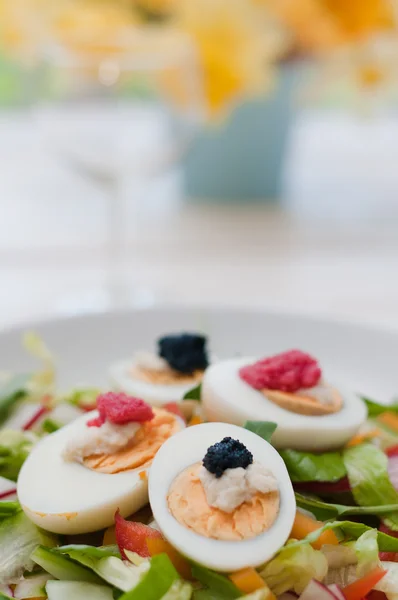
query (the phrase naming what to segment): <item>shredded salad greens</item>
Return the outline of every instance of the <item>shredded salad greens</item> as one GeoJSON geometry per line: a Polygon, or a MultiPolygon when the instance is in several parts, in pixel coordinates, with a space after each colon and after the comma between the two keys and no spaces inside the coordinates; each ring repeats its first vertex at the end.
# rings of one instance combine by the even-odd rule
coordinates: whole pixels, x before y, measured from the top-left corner
{"type": "MultiPolygon", "coordinates": [[[[18,473],[34,445],[44,436],[50,435],[83,413],[94,408],[99,391],[94,387],[80,388],[61,394],[57,391],[55,359],[38,334],[30,333],[25,336],[24,345],[40,364],[34,373],[10,375],[0,381],[0,599],[97,600],[224,600],[239,598],[250,600],[292,600],[297,597],[306,600],[398,600],[398,482],[394,481],[392,463],[398,461],[398,428],[394,428],[396,421],[387,415],[398,414],[398,403],[387,407],[364,397],[369,416],[364,435],[338,451],[317,454],[290,449],[280,450],[296,492],[297,515],[290,539],[269,562],[258,569],[248,568],[245,573],[221,574],[187,560],[165,541],[163,551],[147,556],[141,554],[142,540],[130,539],[128,549],[118,546],[112,530],[85,536],[85,540],[50,534],[34,525],[24,513],[15,496],[18,473]],[[377,428],[378,435],[366,436],[366,432],[377,428]]],[[[277,424],[249,420],[244,426],[270,443],[277,424]]],[[[198,386],[186,394],[185,400],[200,402],[202,388],[198,386]]],[[[151,525],[150,512],[145,521],[151,525]]]]}

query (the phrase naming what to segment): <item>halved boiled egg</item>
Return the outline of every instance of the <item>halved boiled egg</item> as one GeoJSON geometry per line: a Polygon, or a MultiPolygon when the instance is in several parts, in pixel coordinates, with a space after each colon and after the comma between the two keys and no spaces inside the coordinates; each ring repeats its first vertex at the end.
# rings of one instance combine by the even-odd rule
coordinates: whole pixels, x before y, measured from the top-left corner
{"type": "Polygon", "coordinates": [[[229,572],[251,566],[256,567],[267,561],[284,545],[291,531],[296,511],[295,497],[290,479],[284,463],[276,450],[261,437],[243,428],[224,423],[208,423],[186,429],[169,439],[158,452],[153,462],[149,477],[149,496],[154,518],[165,538],[181,553],[194,561],[218,571],[229,572]]]}
{"type": "Polygon", "coordinates": [[[324,450],[342,447],[356,433],[367,417],[366,407],[359,397],[339,384],[330,384],[323,379],[319,366],[314,359],[299,351],[292,351],[258,361],[253,358],[243,358],[227,360],[213,365],[206,371],[202,385],[202,401],[204,414],[208,421],[223,421],[242,426],[247,420],[274,421],[278,426],[271,440],[277,448],[291,448],[301,450],[324,450]]]}
{"type": "Polygon", "coordinates": [[[140,416],[140,421],[117,423],[105,420],[101,411],[92,411],[40,441],[34,448],[22,467],[17,484],[18,499],[25,513],[37,525],[52,532],[66,534],[84,533],[104,528],[112,524],[117,508],[125,516],[134,513],[148,502],[148,489],[147,472],[157,451],[168,438],[184,428],[185,424],[179,417],[161,409],[151,409],[147,404],[145,410],[149,409],[149,417],[140,416]]]}
{"type": "Polygon", "coordinates": [[[208,360],[206,346],[207,341],[204,336],[190,333],[164,336],[158,340],[158,353],[143,351],[137,352],[131,360],[122,360],[111,366],[109,374],[111,384],[113,388],[142,398],[154,406],[161,406],[171,402],[181,401],[186,393],[201,382],[204,371],[208,365],[208,360]]]}

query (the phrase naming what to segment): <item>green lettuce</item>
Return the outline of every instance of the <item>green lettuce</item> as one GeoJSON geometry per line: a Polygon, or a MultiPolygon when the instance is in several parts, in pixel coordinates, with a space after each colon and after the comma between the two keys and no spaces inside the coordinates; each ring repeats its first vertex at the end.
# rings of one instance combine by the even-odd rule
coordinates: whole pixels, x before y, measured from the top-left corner
{"type": "Polygon", "coordinates": [[[358,505],[365,507],[376,506],[397,505],[384,519],[387,525],[392,529],[398,530],[398,493],[391,482],[388,473],[388,458],[384,452],[372,444],[362,444],[345,450],[343,454],[344,463],[347,471],[353,496],[358,505]]]}
{"type": "Polygon", "coordinates": [[[398,510],[398,503],[389,505],[365,506],[354,506],[338,504],[328,503],[311,496],[307,496],[297,493],[295,494],[297,506],[310,512],[318,519],[322,521],[338,518],[350,515],[388,515],[398,510]]]}
{"type": "Polygon", "coordinates": [[[99,394],[100,394],[100,390],[96,388],[86,388],[82,389],[77,389],[70,392],[67,396],[63,398],[64,401],[69,403],[80,408],[85,409],[90,408],[96,405],[96,401],[99,394]]]}
{"type": "Polygon", "coordinates": [[[49,600],[113,600],[114,596],[111,588],[106,586],[86,582],[70,581],[55,581],[49,580],[46,585],[46,592],[49,600]]]}
{"type": "Polygon", "coordinates": [[[0,476],[13,481],[17,480],[19,472],[24,462],[31,450],[36,440],[33,434],[29,432],[22,432],[10,430],[2,430],[0,433],[0,476]]]}
{"type": "Polygon", "coordinates": [[[23,345],[28,352],[42,363],[42,368],[35,373],[31,377],[29,381],[28,387],[30,399],[35,400],[40,399],[47,394],[55,395],[56,373],[55,360],[53,355],[39,335],[35,332],[27,332],[23,338],[23,345]]]}
{"type": "Polygon", "coordinates": [[[0,583],[6,583],[21,575],[24,570],[30,570],[34,567],[31,557],[32,552],[41,544],[45,546],[54,546],[57,541],[55,537],[35,526],[25,515],[21,510],[10,517],[5,519],[0,522],[0,583]]]}
{"type": "Polygon", "coordinates": [[[335,482],[340,480],[345,477],[347,473],[341,453],[335,452],[316,454],[287,449],[279,452],[283,459],[293,482],[308,482],[312,481],[323,482],[335,482]]]}
{"type": "Polygon", "coordinates": [[[263,421],[246,421],[244,428],[258,435],[262,438],[269,443],[271,443],[271,439],[273,434],[277,427],[277,424],[273,422],[263,421]]]}
{"type": "Polygon", "coordinates": [[[16,404],[27,395],[27,385],[31,375],[23,374],[19,374],[8,379],[0,385],[0,424],[6,420],[16,404]]]}
{"type": "Polygon", "coordinates": [[[366,525],[362,523],[347,521],[335,521],[327,523],[301,540],[289,542],[288,547],[293,548],[313,543],[321,536],[324,531],[330,530],[334,530],[337,536],[341,540],[357,540],[365,533],[369,531],[375,531],[377,536],[377,540],[379,551],[384,552],[398,552],[398,538],[391,536],[366,525]]]}
{"type": "Polygon", "coordinates": [[[326,558],[322,552],[313,548],[308,544],[297,545],[288,543],[279,553],[278,555],[265,565],[260,574],[274,594],[278,596],[290,590],[294,590],[297,594],[301,594],[310,581],[314,579],[321,581],[324,579],[328,570],[328,563],[326,558]]]}
{"type": "Polygon", "coordinates": [[[192,586],[188,582],[184,582],[180,580],[178,580],[173,583],[171,587],[166,594],[162,596],[161,600],[190,600],[192,596],[193,590],[192,586]]]}
{"type": "Polygon", "coordinates": [[[362,399],[366,405],[368,410],[368,418],[374,418],[387,411],[391,412],[398,413],[398,401],[390,405],[381,404],[376,402],[375,401],[365,397],[362,397],[362,399]]]}
{"type": "Polygon", "coordinates": [[[184,396],[183,395],[183,400],[192,400],[201,401],[201,390],[202,386],[200,382],[198,385],[186,392],[184,396]]]}
{"type": "Polygon", "coordinates": [[[356,554],[358,563],[357,572],[358,578],[361,578],[373,569],[379,566],[379,550],[377,533],[377,529],[372,529],[363,533],[358,539],[354,545],[354,549],[356,554]]]}
{"type": "Polygon", "coordinates": [[[53,577],[61,580],[94,583],[101,583],[101,578],[87,568],[71,560],[70,558],[59,553],[56,548],[50,549],[43,546],[39,546],[32,552],[31,559],[39,566],[53,577]]]}
{"type": "Polygon", "coordinates": [[[150,564],[150,568],[142,578],[136,587],[122,595],[119,600],[161,600],[167,593],[175,582],[180,579],[178,574],[170,560],[166,554],[159,554],[151,559],[150,564]]]}
{"type": "Polygon", "coordinates": [[[116,546],[95,547],[83,545],[71,545],[55,549],[54,553],[66,554],[74,561],[90,569],[108,583],[122,591],[126,592],[136,587],[144,575],[150,567],[150,562],[144,563],[139,567],[123,562],[120,557],[120,554],[116,546]]]}
{"type": "Polygon", "coordinates": [[[218,595],[227,600],[233,600],[242,596],[242,594],[238,588],[226,577],[203,566],[196,563],[192,565],[192,576],[200,582],[204,586],[217,596],[218,595]]]}

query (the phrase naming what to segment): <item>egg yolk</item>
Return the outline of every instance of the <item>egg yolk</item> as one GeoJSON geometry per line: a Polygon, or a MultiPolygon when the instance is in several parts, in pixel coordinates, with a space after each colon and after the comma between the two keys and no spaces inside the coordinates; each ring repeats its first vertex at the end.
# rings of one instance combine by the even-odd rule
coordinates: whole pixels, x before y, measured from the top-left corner
{"type": "Polygon", "coordinates": [[[130,376],[135,379],[148,383],[156,385],[190,384],[194,385],[200,382],[203,376],[203,371],[196,371],[191,374],[181,373],[170,368],[160,370],[150,369],[146,367],[135,365],[130,369],[130,376]]]}
{"type": "Polygon", "coordinates": [[[207,502],[205,491],[199,477],[201,463],[195,463],[180,473],[173,482],[170,488],[167,500],[170,512],[179,523],[199,534],[209,538],[227,541],[235,541],[249,539],[259,535],[269,529],[275,521],[279,511],[280,500],[278,491],[265,494],[258,492],[254,494],[251,500],[244,502],[231,513],[227,513],[217,508],[210,506],[207,502]]]}
{"type": "Polygon", "coordinates": [[[285,410],[299,414],[310,416],[320,416],[337,413],[343,408],[343,400],[339,392],[334,388],[326,384],[306,390],[302,390],[293,393],[267,389],[261,390],[265,397],[285,410]]]}
{"type": "Polygon", "coordinates": [[[157,452],[166,440],[180,430],[178,421],[174,415],[165,410],[153,408],[154,418],[150,421],[143,423],[128,446],[111,454],[102,454],[90,456],[84,459],[83,464],[90,469],[103,473],[112,474],[141,467],[146,467],[151,463],[157,452]]]}

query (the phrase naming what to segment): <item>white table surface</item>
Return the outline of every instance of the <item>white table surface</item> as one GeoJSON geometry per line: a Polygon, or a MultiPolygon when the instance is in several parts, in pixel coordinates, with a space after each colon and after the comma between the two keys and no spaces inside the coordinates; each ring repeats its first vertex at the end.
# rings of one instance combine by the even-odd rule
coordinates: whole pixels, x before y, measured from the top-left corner
{"type": "MultiPolygon", "coordinates": [[[[161,189],[161,203],[153,201],[144,209],[138,231],[129,223],[126,269],[129,278],[135,277],[140,284],[156,291],[158,301],[259,307],[352,319],[398,328],[398,229],[395,221],[350,221],[345,224],[294,218],[287,213],[264,205],[228,207],[182,203],[178,208],[172,199],[179,179],[170,175],[153,188],[153,198],[161,189]]],[[[98,286],[103,282],[106,247],[106,205],[104,197],[93,184],[73,175],[46,152],[41,141],[25,118],[11,120],[2,118],[0,126],[0,328],[31,319],[47,317],[78,308],[65,300],[82,290],[98,286]]]]}

